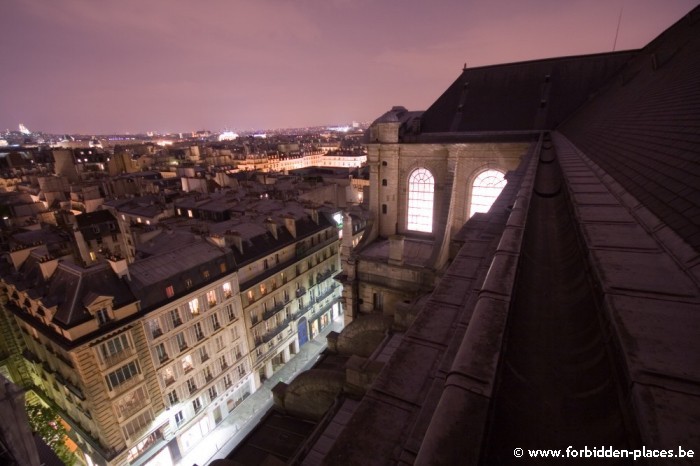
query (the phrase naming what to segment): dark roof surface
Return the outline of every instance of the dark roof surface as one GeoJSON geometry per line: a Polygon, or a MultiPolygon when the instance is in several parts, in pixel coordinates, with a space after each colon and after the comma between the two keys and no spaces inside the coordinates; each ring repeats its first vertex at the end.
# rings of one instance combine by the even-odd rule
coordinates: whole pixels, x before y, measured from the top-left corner
{"type": "Polygon", "coordinates": [[[421,132],[514,131],[554,128],[578,108],[634,55],[634,51],[549,59],[465,69],[455,82],[423,113],[421,121],[421,132]]]}
{"type": "Polygon", "coordinates": [[[624,72],[596,99],[586,106],[561,128],[561,132],[589,157],[697,251],[700,251],[700,7],[696,9],[644,48],[625,68],[624,72]]]}
{"type": "Polygon", "coordinates": [[[113,308],[118,309],[134,301],[135,299],[129,288],[123,280],[118,277],[107,263],[101,263],[86,269],[66,261],[61,261],[51,278],[42,301],[46,306],[58,305],[53,320],[67,328],[77,325],[93,318],[87,311],[84,304],[86,296],[91,293],[97,295],[114,297],[113,308]]]}

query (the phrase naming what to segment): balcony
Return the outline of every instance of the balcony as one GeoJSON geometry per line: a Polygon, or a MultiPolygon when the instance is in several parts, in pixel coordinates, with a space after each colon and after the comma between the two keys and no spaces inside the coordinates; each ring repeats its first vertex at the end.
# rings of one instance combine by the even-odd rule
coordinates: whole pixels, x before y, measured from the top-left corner
{"type": "Polygon", "coordinates": [[[263,342],[267,343],[284,330],[288,325],[292,318],[287,317],[280,323],[271,331],[265,334],[262,338],[263,342]]]}
{"type": "Polygon", "coordinates": [[[286,302],[280,302],[275,304],[272,308],[268,309],[263,313],[262,318],[264,320],[266,320],[272,317],[278,312],[284,308],[288,301],[286,302]]]}
{"type": "Polygon", "coordinates": [[[133,377],[127,380],[116,387],[109,389],[109,397],[113,398],[121,394],[134,387],[140,383],[143,382],[144,378],[143,374],[138,374],[133,377]]]}
{"type": "Polygon", "coordinates": [[[152,335],[152,339],[156,339],[163,335],[163,331],[159,328],[152,330],[151,335],[152,335]]]}
{"type": "Polygon", "coordinates": [[[117,410],[117,418],[119,422],[122,422],[136,414],[145,408],[150,404],[150,400],[147,398],[143,398],[145,399],[140,399],[121,405],[121,409],[117,410]]]}
{"type": "Polygon", "coordinates": [[[213,324],[213,331],[215,332],[221,329],[221,324],[217,322],[213,324]]]}
{"type": "Polygon", "coordinates": [[[183,322],[182,320],[178,318],[179,319],[173,320],[173,328],[176,328],[183,324],[183,322]]]}
{"type": "Polygon", "coordinates": [[[190,395],[194,395],[198,390],[198,387],[195,385],[193,384],[189,386],[189,393],[190,395]]]}
{"type": "Polygon", "coordinates": [[[169,360],[169,358],[168,354],[163,354],[159,356],[158,360],[161,365],[165,363],[169,360]]]}
{"type": "Polygon", "coordinates": [[[315,302],[318,303],[322,301],[324,299],[332,295],[336,288],[334,285],[333,287],[329,287],[327,290],[320,294],[316,297],[315,302]]]}
{"type": "Polygon", "coordinates": [[[306,289],[305,287],[301,287],[296,290],[296,297],[298,298],[303,297],[306,293],[306,289]]]}
{"type": "Polygon", "coordinates": [[[210,359],[209,355],[205,353],[206,354],[201,355],[201,362],[203,363],[210,359]]]}
{"type": "Polygon", "coordinates": [[[123,349],[119,352],[111,355],[107,357],[97,358],[100,359],[99,364],[102,369],[106,369],[120,363],[136,354],[134,347],[128,347],[123,349]]]}

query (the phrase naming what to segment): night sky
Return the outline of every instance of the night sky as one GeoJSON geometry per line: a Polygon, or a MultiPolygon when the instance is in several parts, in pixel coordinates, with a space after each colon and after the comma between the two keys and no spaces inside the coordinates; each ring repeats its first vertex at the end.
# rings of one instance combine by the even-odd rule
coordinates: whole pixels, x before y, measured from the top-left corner
{"type": "Polygon", "coordinates": [[[280,128],[371,121],[396,104],[415,110],[425,110],[458,75],[465,61],[471,67],[505,62],[611,51],[621,7],[622,17],[616,50],[642,47],[698,4],[698,0],[514,0],[510,1],[426,0],[137,0],[2,0],[0,7],[0,56],[3,65],[0,77],[0,130],[16,130],[20,121],[34,131],[93,134],[126,132],[280,128]]]}

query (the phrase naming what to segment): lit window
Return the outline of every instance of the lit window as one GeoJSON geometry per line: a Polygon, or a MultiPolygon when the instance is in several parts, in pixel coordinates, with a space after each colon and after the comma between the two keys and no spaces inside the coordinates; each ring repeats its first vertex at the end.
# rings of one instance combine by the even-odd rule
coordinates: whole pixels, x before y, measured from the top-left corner
{"type": "Polygon", "coordinates": [[[198,315],[199,313],[199,302],[198,298],[193,298],[189,303],[189,308],[192,315],[198,315]]]}
{"type": "Polygon", "coordinates": [[[232,297],[232,290],[231,283],[229,282],[227,282],[223,284],[223,287],[224,297],[227,299],[232,297]]]}
{"type": "Polygon", "coordinates": [[[487,170],[477,176],[472,187],[472,193],[469,214],[469,218],[478,212],[488,212],[492,205],[507,183],[504,178],[504,174],[495,170],[487,170]]]}
{"type": "Polygon", "coordinates": [[[216,306],[217,302],[216,290],[211,290],[206,293],[207,301],[210,307],[216,306]]]}
{"type": "Polygon", "coordinates": [[[172,285],[167,287],[166,288],[166,294],[168,298],[170,298],[174,296],[174,289],[172,285]]]}
{"type": "Polygon", "coordinates": [[[193,217],[193,213],[192,210],[188,209],[187,211],[188,215],[188,217],[192,218],[193,217]]]}
{"type": "Polygon", "coordinates": [[[410,230],[426,232],[432,232],[434,191],[435,185],[433,176],[426,168],[418,168],[412,172],[409,178],[409,183],[407,227],[410,230]]]}
{"type": "Polygon", "coordinates": [[[191,355],[188,355],[181,359],[182,368],[184,372],[184,373],[188,373],[190,371],[194,369],[193,364],[193,360],[191,355]]]}

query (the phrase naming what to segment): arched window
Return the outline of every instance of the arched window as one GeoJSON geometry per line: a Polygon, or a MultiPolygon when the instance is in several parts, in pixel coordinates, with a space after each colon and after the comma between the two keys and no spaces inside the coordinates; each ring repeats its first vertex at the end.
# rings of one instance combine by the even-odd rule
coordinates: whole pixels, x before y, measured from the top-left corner
{"type": "Polygon", "coordinates": [[[472,187],[472,195],[469,213],[469,218],[478,212],[488,212],[492,205],[507,183],[504,178],[504,174],[496,170],[487,170],[477,176],[472,187]]]}
{"type": "Polygon", "coordinates": [[[428,232],[432,232],[433,220],[434,182],[434,177],[426,168],[418,168],[410,174],[408,182],[408,197],[407,228],[409,230],[428,232]]]}

